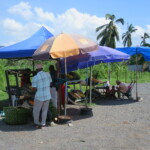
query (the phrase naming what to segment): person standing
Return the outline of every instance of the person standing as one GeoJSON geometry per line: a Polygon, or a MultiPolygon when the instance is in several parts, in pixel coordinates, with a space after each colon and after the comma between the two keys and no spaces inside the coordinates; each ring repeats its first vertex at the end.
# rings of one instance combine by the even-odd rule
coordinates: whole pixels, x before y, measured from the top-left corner
{"type": "Polygon", "coordinates": [[[50,84],[52,81],[51,77],[49,72],[45,72],[44,73],[43,68],[41,64],[38,64],[36,65],[37,73],[33,78],[32,83],[32,87],[35,92],[36,92],[35,95],[34,100],[33,113],[34,123],[36,128],[38,128],[42,126],[42,127],[46,126],[46,121],[47,115],[49,104],[51,98],[50,89],[50,84]],[[42,112],[41,115],[41,123],[40,120],[40,111],[42,112]]]}
{"type": "Polygon", "coordinates": [[[52,102],[55,108],[57,109],[57,89],[56,85],[57,81],[57,72],[52,64],[51,66],[50,64],[49,69],[52,80],[50,87],[51,96],[52,98],[52,102]]]}
{"type": "Polygon", "coordinates": [[[21,87],[28,85],[31,85],[30,74],[31,74],[31,70],[28,68],[24,70],[21,76],[21,87]]]}

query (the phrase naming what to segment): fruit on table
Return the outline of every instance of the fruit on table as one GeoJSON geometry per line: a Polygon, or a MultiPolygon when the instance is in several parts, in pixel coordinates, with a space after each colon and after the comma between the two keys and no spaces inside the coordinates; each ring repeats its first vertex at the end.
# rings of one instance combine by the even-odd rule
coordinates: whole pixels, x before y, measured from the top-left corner
{"type": "Polygon", "coordinates": [[[73,79],[73,76],[69,74],[67,74],[67,76],[69,79],[73,79]]]}
{"type": "Polygon", "coordinates": [[[83,91],[77,90],[77,92],[81,97],[85,98],[85,95],[81,92],[83,91]]]}

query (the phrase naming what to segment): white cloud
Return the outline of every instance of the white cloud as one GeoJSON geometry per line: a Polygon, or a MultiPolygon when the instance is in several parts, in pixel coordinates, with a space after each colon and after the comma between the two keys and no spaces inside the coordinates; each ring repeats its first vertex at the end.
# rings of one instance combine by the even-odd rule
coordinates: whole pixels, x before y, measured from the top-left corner
{"type": "MultiPolygon", "coordinates": [[[[44,11],[44,9],[42,8],[35,7],[31,6],[28,2],[21,2],[18,4],[13,6],[9,9],[9,13],[17,15],[22,17],[25,19],[24,24],[20,23],[20,22],[13,19],[6,18],[6,19],[2,21],[2,26],[5,32],[5,33],[9,33],[8,36],[13,36],[15,41],[23,40],[24,39],[30,36],[34,33],[43,25],[51,32],[55,35],[61,33],[61,32],[68,33],[74,33],[83,35],[95,41],[98,34],[95,30],[99,26],[103,25],[109,22],[109,21],[104,18],[106,17],[100,17],[88,14],[89,13],[82,13],[75,9],[76,8],[71,8],[67,10],[63,13],[58,15],[59,14],[54,14],[51,12],[44,11]]],[[[138,29],[132,36],[133,46],[139,45],[141,41],[141,37],[144,33],[145,32],[150,34],[150,25],[147,25],[145,29],[139,26],[134,26],[138,29]]],[[[116,44],[120,46],[121,46],[122,42],[121,38],[122,34],[126,32],[126,30],[125,26],[122,26],[118,24],[119,33],[120,37],[120,42],[116,44]]]]}
{"type": "Polygon", "coordinates": [[[15,36],[17,33],[22,32],[23,28],[22,24],[20,24],[20,23],[15,21],[15,20],[8,18],[6,18],[6,19],[2,21],[2,25],[6,33],[9,33],[7,34],[15,36]]]}
{"type": "MultiPolygon", "coordinates": [[[[5,26],[4,25],[5,20],[4,22],[3,20],[3,26],[5,30],[9,30],[10,34],[11,35],[15,35],[16,37],[20,37],[20,39],[22,39],[35,31],[36,30],[38,25],[43,25],[43,21],[50,21],[44,24],[44,26],[48,29],[50,29],[50,32],[54,33],[54,35],[58,34],[62,32],[69,33],[74,33],[83,35],[95,41],[96,41],[97,34],[95,30],[97,27],[102,25],[108,23],[108,20],[104,20],[106,19],[103,17],[102,18],[85,13],[82,13],[78,11],[74,8],[68,9],[65,13],[54,16],[54,13],[44,12],[42,8],[39,8],[35,7],[35,9],[30,13],[33,14],[34,14],[34,23],[28,21],[27,23],[23,25],[20,23],[12,19],[11,21],[16,23],[16,29],[15,26],[14,26],[13,30],[12,27],[8,25],[7,27],[5,26]],[[52,26],[50,27],[49,28],[49,23],[52,26]],[[17,27],[19,23],[19,28],[17,27]],[[18,29],[20,29],[19,33],[18,30],[18,29]],[[21,33],[24,32],[24,34],[21,33]],[[36,25],[36,29],[35,27],[36,25]]],[[[16,6],[22,5],[26,6],[26,10],[30,10],[31,6],[27,3],[21,3],[17,5],[16,5],[11,8],[11,10],[13,10],[12,8],[16,8],[16,6]]],[[[21,8],[20,11],[21,13],[21,8]]]]}
{"type": "MultiPolygon", "coordinates": [[[[146,28],[143,28],[139,26],[135,26],[135,28],[138,30],[134,33],[133,33],[132,37],[133,41],[133,46],[141,45],[140,44],[142,40],[141,37],[142,35],[143,37],[144,33],[148,33],[150,36],[150,25],[147,25],[146,28]]],[[[150,39],[146,39],[146,42],[150,43],[150,39]]]]}
{"type": "MultiPolygon", "coordinates": [[[[146,28],[145,29],[139,26],[134,26],[137,30],[133,33],[132,34],[132,46],[139,46],[141,42],[141,36],[143,36],[145,31],[147,34],[148,32],[148,27],[146,28]]],[[[121,37],[123,36],[121,35],[127,31],[127,28],[123,26],[124,27],[120,28],[119,32],[120,38],[120,42],[117,43],[118,48],[119,47],[122,47],[123,46],[121,37]]]]}
{"type": "Polygon", "coordinates": [[[5,46],[9,46],[15,44],[17,42],[11,41],[4,43],[1,45],[5,46]]]}
{"type": "Polygon", "coordinates": [[[133,37],[140,37],[144,34],[145,30],[141,27],[139,26],[135,26],[135,27],[137,30],[133,33],[133,37]]]}
{"type": "MultiPolygon", "coordinates": [[[[19,41],[24,40],[29,37],[37,31],[41,26],[41,24],[33,23],[22,24],[12,19],[8,18],[4,20],[3,20],[1,24],[4,30],[6,35],[10,37],[12,37],[13,41],[10,42],[10,41],[7,43],[14,43],[19,41]]],[[[7,45],[9,44],[4,44],[7,45]]]]}
{"type": "Polygon", "coordinates": [[[54,14],[53,13],[45,12],[44,12],[42,8],[39,8],[35,7],[34,9],[36,16],[37,14],[36,18],[37,20],[42,21],[48,21],[53,22],[54,20],[54,14]]]}
{"type": "Polygon", "coordinates": [[[147,31],[150,35],[150,25],[145,26],[147,27],[147,31]]]}
{"type": "Polygon", "coordinates": [[[48,21],[53,22],[54,20],[54,14],[49,12],[44,12],[42,8],[34,7],[33,7],[27,2],[20,2],[20,3],[9,8],[8,11],[9,13],[17,15],[22,17],[27,20],[36,20],[41,22],[46,21],[48,21]]]}
{"type": "Polygon", "coordinates": [[[34,16],[33,12],[32,11],[31,7],[28,2],[20,2],[20,3],[9,8],[8,11],[9,13],[19,15],[24,18],[28,20],[32,19],[34,16]]]}
{"type": "Polygon", "coordinates": [[[96,41],[96,37],[97,35],[96,31],[95,31],[97,27],[107,23],[109,22],[104,19],[106,18],[100,18],[96,16],[93,16],[89,14],[85,13],[81,13],[74,8],[70,8],[72,9],[69,9],[64,13],[60,15],[59,15],[55,18],[55,22],[53,23],[53,27],[55,30],[55,34],[58,34],[62,32],[69,33],[74,33],[81,34],[90,38],[96,41]]]}

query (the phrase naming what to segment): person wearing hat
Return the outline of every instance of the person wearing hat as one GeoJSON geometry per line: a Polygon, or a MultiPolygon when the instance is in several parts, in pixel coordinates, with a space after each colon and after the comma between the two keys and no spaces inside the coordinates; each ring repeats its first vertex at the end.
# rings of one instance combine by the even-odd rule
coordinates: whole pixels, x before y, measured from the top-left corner
{"type": "Polygon", "coordinates": [[[50,72],[45,72],[44,73],[43,68],[41,64],[37,64],[36,66],[37,74],[33,77],[32,82],[32,87],[35,92],[36,92],[35,95],[34,99],[33,114],[34,124],[36,128],[38,128],[46,126],[46,120],[49,104],[51,98],[50,89],[50,84],[52,81],[51,77],[49,73],[50,72]],[[41,116],[41,122],[39,121],[40,115],[40,111],[42,111],[41,116]]]}

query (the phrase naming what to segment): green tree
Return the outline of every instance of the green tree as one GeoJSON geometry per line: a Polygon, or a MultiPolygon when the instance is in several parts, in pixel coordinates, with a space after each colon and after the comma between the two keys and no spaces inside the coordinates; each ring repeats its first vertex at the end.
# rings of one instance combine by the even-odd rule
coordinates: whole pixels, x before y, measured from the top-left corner
{"type": "Polygon", "coordinates": [[[122,23],[120,24],[124,25],[124,19],[122,18],[116,19],[115,15],[107,14],[105,16],[106,20],[110,20],[111,21],[107,24],[100,26],[96,28],[96,32],[99,32],[100,30],[102,31],[98,34],[97,39],[98,40],[100,40],[99,45],[106,46],[114,48],[116,47],[116,41],[119,41],[119,36],[118,29],[116,25],[116,23],[122,23]]]}
{"type": "Polygon", "coordinates": [[[131,23],[127,28],[127,30],[124,34],[123,32],[122,38],[124,47],[127,46],[129,47],[132,46],[132,38],[131,37],[132,33],[133,33],[137,30],[131,23]]]}
{"type": "Polygon", "coordinates": [[[143,34],[145,35],[141,36],[141,38],[142,40],[140,45],[143,46],[147,44],[146,41],[147,38],[150,38],[149,34],[145,33],[143,34]]]}

